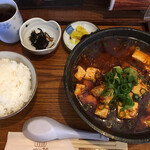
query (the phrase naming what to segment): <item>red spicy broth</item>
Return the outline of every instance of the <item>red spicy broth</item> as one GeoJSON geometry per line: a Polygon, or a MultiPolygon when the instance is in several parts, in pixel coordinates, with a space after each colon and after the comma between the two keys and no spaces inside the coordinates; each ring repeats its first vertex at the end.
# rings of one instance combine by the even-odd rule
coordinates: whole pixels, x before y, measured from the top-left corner
{"type": "MultiPolygon", "coordinates": [[[[144,77],[144,81],[146,84],[150,81],[150,77],[147,72],[143,69],[144,67],[143,63],[132,58],[132,55],[135,49],[136,48],[140,48],[140,50],[150,55],[150,45],[141,41],[138,41],[135,39],[120,37],[109,37],[101,40],[99,40],[93,43],[86,48],[84,50],[82,54],[78,60],[76,64],[76,66],[81,65],[85,70],[89,67],[94,67],[100,69],[103,73],[101,77],[94,83],[90,81],[87,83],[89,87],[87,92],[91,93],[90,92],[91,89],[98,85],[100,85],[103,80],[103,75],[104,75],[108,72],[115,66],[120,66],[125,62],[126,62],[137,68],[139,75],[144,77]]],[[[112,109],[108,114],[106,119],[101,118],[98,116],[94,115],[95,110],[95,106],[93,105],[88,105],[81,103],[81,105],[89,117],[95,121],[103,127],[107,127],[110,130],[120,133],[128,134],[132,134],[143,132],[150,130],[150,127],[148,127],[142,122],[143,118],[149,117],[150,119],[150,112],[147,111],[147,106],[150,105],[149,103],[150,97],[149,88],[149,84],[148,87],[148,93],[147,95],[142,97],[140,101],[138,101],[139,107],[138,113],[136,117],[131,119],[118,119],[116,109],[112,109]]],[[[82,83],[83,81],[84,80],[78,81],[75,77],[74,80],[74,90],[77,83],[82,83]]],[[[74,69],[74,73],[78,70],[74,69]]],[[[80,101],[78,97],[76,98],[80,101]]],[[[97,97],[97,101],[99,101],[97,97]]]]}

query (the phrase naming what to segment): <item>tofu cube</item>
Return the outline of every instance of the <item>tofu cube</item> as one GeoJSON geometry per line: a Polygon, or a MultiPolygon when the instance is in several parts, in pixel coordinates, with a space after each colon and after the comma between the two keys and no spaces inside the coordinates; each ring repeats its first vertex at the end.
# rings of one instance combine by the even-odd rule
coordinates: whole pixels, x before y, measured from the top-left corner
{"type": "Polygon", "coordinates": [[[121,108],[122,110],[122,106],[118,105],[117,108],[118,118],[123,119],[131,119],[135,117],[136,117],[136,116],[138,113],[139,104],[137,102],[133,102],[135,103],[133,107],[131,109],[127,109],[122,111],[121,108]]]}
{"type": "Polygon", "coordinates": [[[77,71],[74,76],[80,81],[80,79],[81,81],[84,76],[85,76],[86,72],[82,67],[78,65],[77,67],[77,71]]]}
{"type": "Polygon", "coordinates": [[[112,90],[114,89],[110,89],[109,92],[111,92],[107,95],[109,96],[102,96],[101,94],[100,99],[100,100],[102,103],[106,103],[107,104],[113,99],[113,95],[110,94],[114,91],[112,90]]]}
{"type": "Polygon", "coordinates": [[[96,97],[100,97],[101,94],[105,88],[105,86],[106,85],[102,84],[98,86],[97,86],[91,90],[91,93],[96,97]]]}
{"type": "Polygon", "coordinates": [[[83,94],[82,93],[85,89],[85,85],[81,84],[76,84],[76,86],[74,94],[78,97],[79,97],[83,94]]]}
{"type": "Polygon", "coordinates": [[[150,67],[145,65],[144,67],[147,72],[148,72],[148,76],[150,77],[150,67]]]}
{"type": "Polygon", "coordinates": [[[95,77],[97,72],[101,73],[100,72],[100,70],[96,68],[92,67],[90,67],[86,69],[85,79],[90,80],[92,80],[94,83],[96,81],[96,77],[95,77]]]}
{"type": "Polygon", "coordinates": [[[132,55],[133,59],[134,57],[135,59],[140,61],[145,64],[150,65],[150,56],[143,52],[139,50],[135,50],[133,54],[132,55]]]}
{"type": "Polygon", "coordinates": [[[141,95],[145,94],[146,91],[148,91],[148,87],[139,79],[138,80],[138,85],[134,86],[132,90],[132,92],[139,95],[139,96],[143,96],[141,95]],[[142,91],[142,89],[143,89],[143,90],[142,91]]]}
{"type": "Polygon", "coordinates": [[[108,104],[99,104],[96,109],[95,111],[95,115],[99,116],[101,118],[106,118],[108,114],[109,110],[109,108],[108,104]],[[104,105],[106,106],[101,106],[104,105]],[[104,108],[103,109],[103,107],[104,107],[104,108]]]}

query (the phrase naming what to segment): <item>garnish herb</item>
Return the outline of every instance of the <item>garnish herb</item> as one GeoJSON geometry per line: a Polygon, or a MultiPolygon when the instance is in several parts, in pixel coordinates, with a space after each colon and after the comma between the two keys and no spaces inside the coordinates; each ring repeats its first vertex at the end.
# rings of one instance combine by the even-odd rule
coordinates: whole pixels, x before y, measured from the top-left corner
{"type": "Polygon", "coordinates": [[[114,98],[108,103],[110,104],[108,104],[110,109],[115,109],[117,103],[115,98],[114,98]]]}
{"type": "Polygon", "coordinates": [[[103,110],[105,108],[106,104],[104,103],[100,103],[98,107],[99,110],[103,110]]]}
{"type": "Polygon", "coordinates": [[[133,100],[138,101],[142,98],[137,94],[136,95],[134,92],[132,96],[133,100]]]}
{"type": "Polygon", "coordinates": [[[148,93],[148,92],[145,88],[141,88],[140,90],[140,94],[145,95],[149,94],[148,93]]]}
{"type": "Polygon", "coordinates": [[[141,74],[140,78],[143,82],[144,80],[144,76],[142,75],[141,74]]]}
{"type": "Polygon", "coordinates": [[[110,94],[110,90],[109,89],[105,89],[104,91],[103,89],[102,96],[108,96],[110,94]]]}
{"type": "MultiPolygon", "coordinates": [[[[113,99],[110,101],[109,105],[111,106],[115,104],[117,104],[117,102],[121,102],[123,107],[122,110],[129,109],[133,107],[134,106],[134,102],[129,94],[132,90],[132,88],[138,84],[137,79],[137,71],[132,68],[127,67],[125,68],[124,69],[119,66],[115,66],[112,71],[107,73],[104,77],[104,82],[106,86],[106,89],[102,92],[102,96],[108,96],[110,93],[110,90],[114,91],[110,94],[112,95],[113,95],[113,99]]],[[[133,99],[137,101],[139,98],[139,96],[135,94],[132,94],[135,96],[133,96],[134,98],[133,99]]]]}
{"type": "Polygon", "coordinates": [[[134,49],[136,50],[140,50],[140,47],[138,46],[134,49]]]}

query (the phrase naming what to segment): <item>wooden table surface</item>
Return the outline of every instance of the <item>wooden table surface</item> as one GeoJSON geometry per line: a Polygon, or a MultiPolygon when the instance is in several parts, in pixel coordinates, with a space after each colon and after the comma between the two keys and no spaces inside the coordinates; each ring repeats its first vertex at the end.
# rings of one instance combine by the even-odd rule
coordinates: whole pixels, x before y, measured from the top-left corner
{"type": "MultiPolygon", "coordinates": [[[[80,119],[80,118],[73,109],[68,100],[65,93],[63,81],[64,66],[68,56],[69,55],[65,50],[62,45],[62,38],[56,51],[51,54],[50,54],[43,56],[38,56],[30,54],[23,50],[22,46],[21,46],[20,42],[19,42],[15,44],[6,44],[2,42],[0,42],[0,51],[9,51],[16,52],[20,53],[29,58],[32,62],[36,70],[37,74],[38,81],[38,85],[36,93],[34,97],[28,106],[22,111],[16,115],[8,119],[2,120],[0,120],[0,150],[3,150],[5,146],[8,132],[20,132],[22,131],[22,127],[26,120],[33,117],[40,116],[47,116],[52,118],[58,121],[63,124],[71,126],[71,127],[83,130],[93,131],[84,121],[80,119]]],[[[134,145],[129,145],[129,150],[139,150],[143,149],[146,150],[150,149],[150,143],[134,145]]],[[[136,28],[141,30],[145,29],[141,26],[131,26],[132,28],[136,28]]],[[[112,26],[99,26],[100,29],[104,29],[112,26]]],[[[67,25],[61,25],[62,31],[63,31],[66,26],[67,25]]]]}

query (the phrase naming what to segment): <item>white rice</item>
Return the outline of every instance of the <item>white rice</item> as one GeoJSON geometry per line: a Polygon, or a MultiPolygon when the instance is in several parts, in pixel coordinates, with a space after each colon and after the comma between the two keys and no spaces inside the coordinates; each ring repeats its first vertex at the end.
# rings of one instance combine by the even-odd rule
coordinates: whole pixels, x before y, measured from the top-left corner
{"type": "Polygon", "coordinates": [[[31,73],[28,67],[23,64],[24,63],[19,63],[13,60],[7,59],[0,59],[0,117],[2,117],[7,116],[7,115],[17,111],[18,110],[23,107],[24,104],[28,101],[30,96],[31,96],[31,73]]]}

